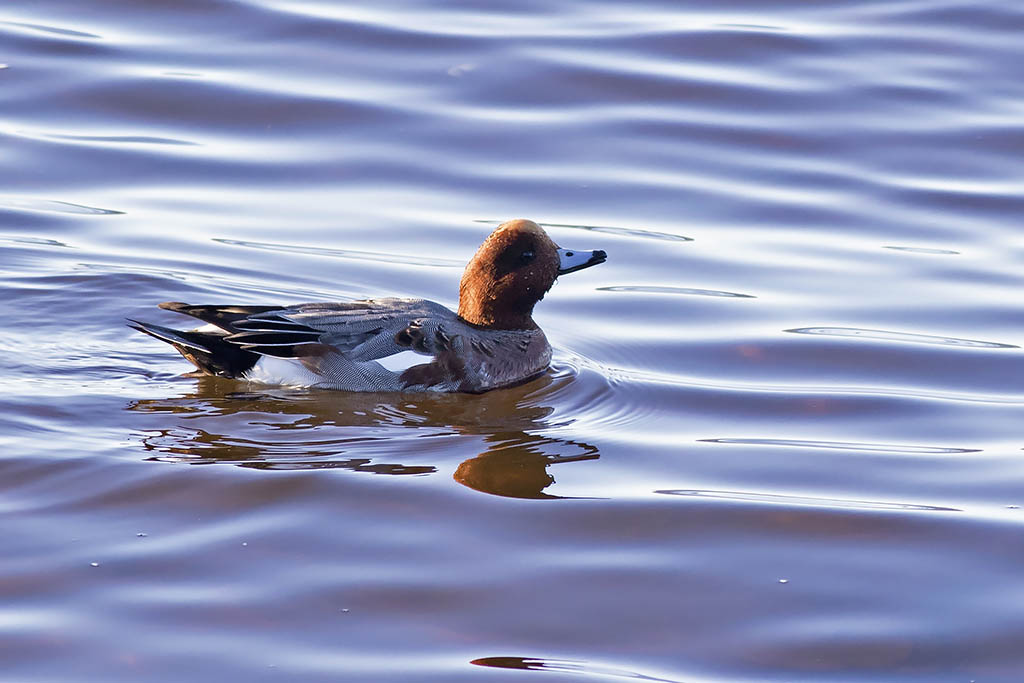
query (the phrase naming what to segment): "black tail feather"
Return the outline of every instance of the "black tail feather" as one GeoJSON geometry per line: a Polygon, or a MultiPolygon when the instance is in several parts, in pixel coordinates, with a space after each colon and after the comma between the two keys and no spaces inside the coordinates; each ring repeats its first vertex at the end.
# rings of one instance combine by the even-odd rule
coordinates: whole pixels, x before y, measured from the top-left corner
{"type": "Polygon", "coordinates": [[[252,368],[259,358],[258,354],[226,341],[225,335],[214,332],[182,331],[129,319],[129,326],[133,328],[170,344],[203,373],[210,375],[235,378],[239,377],[252,368]]]}
{"type": "Polygon", "coordinates": [[[321,333],[315,330],[297,330],[293,331],[249,331],[228,335],[227,340],[235,344],[250,346],[260,346],[264,345],[277,346],[293,345],[314,342],[319,342],[321,333]]]}
{"type": "Polygon", "coordinates": [[[264,355],[282,358],[298,358],[317,353],[314,347],[321,347],[320,339],[322,332],[285,318],[272,314],[248,318],[234,325],[235,333],[228,335],[225,339],[230,343],[239,345],[244,350],[264,355]]]}

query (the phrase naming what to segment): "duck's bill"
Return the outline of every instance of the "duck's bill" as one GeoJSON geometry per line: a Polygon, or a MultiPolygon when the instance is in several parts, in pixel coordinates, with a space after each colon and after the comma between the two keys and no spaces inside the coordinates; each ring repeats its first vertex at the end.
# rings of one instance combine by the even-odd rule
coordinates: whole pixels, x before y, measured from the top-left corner
{"type": "Polygon", "coordinates": [[[560,262],[558,272],[559,276],[605,262],[607,258],[606,252],[602,250],[584,251],[565,249],[557,249],[560,262]]]}

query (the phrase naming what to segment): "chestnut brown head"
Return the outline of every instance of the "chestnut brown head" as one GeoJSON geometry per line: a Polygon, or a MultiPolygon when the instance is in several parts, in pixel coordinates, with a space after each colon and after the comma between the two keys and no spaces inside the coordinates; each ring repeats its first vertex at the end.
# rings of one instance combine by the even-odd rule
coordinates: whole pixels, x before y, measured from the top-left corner
{"type": "Polygon", "coordinates": [[[502,224],[484,241],[466,268],[460,284],[459,315],[471,324],[498,329],[534,329],[536,325],[532,319],[532,312],[535,305],[551,287],[558,275],[576,271],[606,261],[606,254],[602,251],[581,251],[561,249],[551,240],[539,225],[530,220],[516,219],[502,224]]]}

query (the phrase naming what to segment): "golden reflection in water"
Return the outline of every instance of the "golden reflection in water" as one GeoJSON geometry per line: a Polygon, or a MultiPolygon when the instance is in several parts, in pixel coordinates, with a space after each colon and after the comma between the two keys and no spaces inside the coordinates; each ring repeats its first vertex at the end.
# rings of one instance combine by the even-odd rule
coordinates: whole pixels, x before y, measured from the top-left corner
{"type": "Polygon", "coordinates": [[[597,459],[599,455],[596,447],[582,442],[556,439],[518,432],[496,433],[486,438],[491,444],[486,452],[462,462],[452,477],[461,484],[478,491],[509,497],[522,498],[560,498],[542,492],[556,480],[546,469],[553,464],[597,459]],[[568,445],[574,447],[581,452],[574,455],[547,454],[540,449],[546,446],[562,448],[568,445]]]}
{"type": "Polygon", "coordinates": [[[342,468],[358,472],[398,475],[424,475],[438,472],[437,459],[450,458],[466,441],[450,446],[452,437],[482,435],[486,450],[462,461],[452,476],[457,482],[480,492],[515,498],[560,498],[544,492],[555,480],[548,470],[551,465],[600,458],[596,445],[539,435],[534,432],[566,424],[551,420],[554,410],[547,400],[562,380],[548,375],[526,385],[479,395],[432,394],[358,393],[277,389],[238,391],[245,386],[230,380],[201,376],[195,380],[194,390],[178,397],[132,401],[127,409],[147,415],[153,424],[136,432],[136,437],[154,461],[196,464],[232,464],[253,469],[281,470],[342,468]]]}

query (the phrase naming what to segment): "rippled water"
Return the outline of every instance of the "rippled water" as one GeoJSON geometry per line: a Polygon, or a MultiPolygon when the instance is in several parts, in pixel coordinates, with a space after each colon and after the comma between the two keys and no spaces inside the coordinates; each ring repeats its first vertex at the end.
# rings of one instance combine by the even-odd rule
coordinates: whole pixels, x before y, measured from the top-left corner
{"type": "Polygon", "coordinates": [[[77,3],[12,1],[0,9],[0,535],[0,677],[5,680],[490,681],[577,678],[671,681],[1019,681],[1024,667],[1024,388],[1024,172],[1024,6],[1012,1],[613,3],[571,1],[359,4],[273,0],[77,3]],[[562,279],[536,313],[556,350],[552,372],[531,384],[480,396],[358,395],[289,392],[179,375],[190,367],[168,347],[126,328],[125,317],[176,324],[158,301],[277,303],[397,294],[454,304],[461,267],[496,222],[519,215],[543,222],[559,243],[608,251],[609,263],[562,279]]]}

